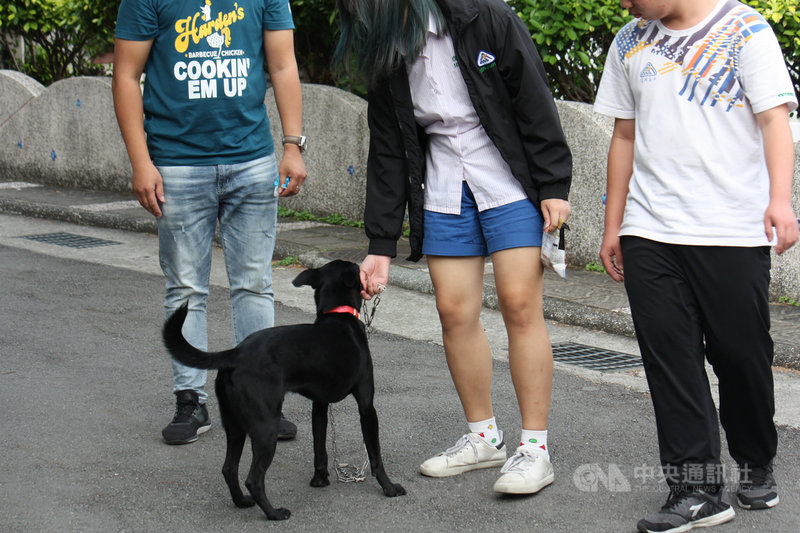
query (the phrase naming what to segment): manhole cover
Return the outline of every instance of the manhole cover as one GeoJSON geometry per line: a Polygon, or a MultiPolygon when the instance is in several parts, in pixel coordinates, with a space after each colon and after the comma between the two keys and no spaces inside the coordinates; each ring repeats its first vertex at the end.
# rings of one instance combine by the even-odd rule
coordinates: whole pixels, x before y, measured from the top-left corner
{"type": "Polygon", "coordinates": [[[106,240],[64,232],[53,233],[23,236],[20,238],[51,244],[79,249],[123,244],[119,242],[106,240]]]}
{"type": "Polygon", "coordinates": [[[601,371],[609,371],[627,369],[641,368],[642,364],[640,356],[628,354],[575,343],[560,343],[552,345],[554,360],[563,363],[601,371]]]}

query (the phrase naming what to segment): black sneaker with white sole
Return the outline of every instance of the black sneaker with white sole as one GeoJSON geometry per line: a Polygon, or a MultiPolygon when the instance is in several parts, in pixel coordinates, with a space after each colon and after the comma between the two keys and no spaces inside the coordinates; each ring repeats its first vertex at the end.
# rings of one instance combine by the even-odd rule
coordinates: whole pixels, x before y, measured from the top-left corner
{"type": "Polygon", "coordinates": [[[205,404],[200,404],[198,393],[192,390],[175,391],[176,399],[176,411],[173,419],[162,431],[162,435],[166,443],[171,445],[186,444],[196,441],[199,435],[209,430],[211,425],[207,409],[205,404]]]}
{"type": "Polygon", "coordinates": [[[281,413],[279,423],[278,434],[277,438],[280,440],[289,440],[294,439],[297,433],[297,427],[294,423],[289,420],[281,413]]]}
{"type": "Polygon", "coordinates": [[[772,464],[762,467],[751,467],[748,465],[740,465],[739,470],[739,485],[737,491],[737,502],[740,507],[747,510],[768,509],[776,506],[779,502],[779,498],[777,490],[777,485],[773,475],[773,469],[772,464]]]}
{"type": "Polygon", "coordinates": [[[672,492],[664,505],[658,513],[649,516],[639,521],[637,525],[638,531],[644,533],[678,533],[688,531],[696,527],[707,527],[725,523],[735,518],[735,512],[732,506],[722,500],[723,489],[719,488],[714,494],[703,490],[672,492]]]}

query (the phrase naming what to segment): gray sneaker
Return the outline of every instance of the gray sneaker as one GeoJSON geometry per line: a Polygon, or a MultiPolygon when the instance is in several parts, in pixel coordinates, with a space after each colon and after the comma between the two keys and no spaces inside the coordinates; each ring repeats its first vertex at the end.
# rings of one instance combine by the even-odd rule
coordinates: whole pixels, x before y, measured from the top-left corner
{"type": "Polygon", "coordinates": [[[162,431],[162,435],[166,443],[173,445],[191,443],[198,440],[198,435],[209,430],[211,425],[207,409],[205,404],[200,404],[198,393],[192,390],[175,391],[176,401],[176,410],[173,419],[162,431]]]}
{"type": "Polygon", "coordinates": [[[779,497],[777,491],[777,485],[773,475],[773,470],[772,463],[764,467],[751,467],[748,465],[740,465],[739,470],[739,486],[737,492],[737,502],[740,507],[747,510],[764,509],[775,507],[779,502],[779,497]]]}
{"type": "Polygon", "coordinates": [[[658,513],[649,516],[639,521],[637,525],[638,531],[642,533],[676,533],[688,531],[696,527],[708,527],[725,523],[735,518],[735,512],[732,506],[722,500],[723,489],[719,489],[715,494],[702,490],[671,492],[667,501],[658,513]]]}

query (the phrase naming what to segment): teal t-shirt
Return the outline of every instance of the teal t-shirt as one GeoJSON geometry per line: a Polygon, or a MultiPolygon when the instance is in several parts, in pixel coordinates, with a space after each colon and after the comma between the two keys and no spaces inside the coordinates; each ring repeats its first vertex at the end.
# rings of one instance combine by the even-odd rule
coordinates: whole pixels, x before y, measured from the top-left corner
{"type": "Polygon", "coordinates": [[[137,41],[154,40],[145,68],[145,83],[143,97],[145,128],[150,156],[157,165],[178,165],[199,166],[242,162],[273,154],[274,146],[265,107],[266,79],[264,68],[263,30],[294,29],[289,0],[121,0],[115,34],[117,38],[137,41]]]}

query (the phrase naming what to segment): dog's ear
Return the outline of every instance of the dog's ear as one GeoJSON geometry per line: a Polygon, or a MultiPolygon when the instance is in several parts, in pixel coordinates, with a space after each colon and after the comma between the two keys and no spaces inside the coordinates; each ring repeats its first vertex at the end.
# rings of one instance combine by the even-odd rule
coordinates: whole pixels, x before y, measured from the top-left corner
{"type": "Polygon", "coordinates": [[[360,287],[361,283],[360,278],[357,271],[355,275],[352,271],[344,271],[340,273],[340,281],[345,287],[351,288],[357,285],[360,287]]]}
{"type": "Polygon", "coordinates": [[[304,285],[308,285],[315,289],[319,287],[320,281],[320,272],[316,269],[307,269],[299,274],[292,282],[294,286],[299,287],[304,285]]]}

